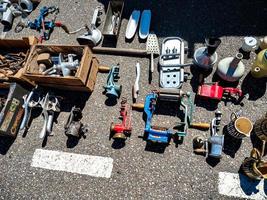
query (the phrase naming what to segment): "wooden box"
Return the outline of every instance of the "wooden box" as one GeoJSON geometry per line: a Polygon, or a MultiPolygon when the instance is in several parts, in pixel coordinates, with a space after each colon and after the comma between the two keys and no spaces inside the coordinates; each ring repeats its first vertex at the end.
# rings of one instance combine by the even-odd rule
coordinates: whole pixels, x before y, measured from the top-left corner
{"type": "Polygon", "coordinates": [[[60,89],[75,90],[92,92],[94,88],[96,77],[97,75],[99,62],[94,56],[91,50],[86,46],[79,45],[75,46],[69,45],[68,46],[64,45],[49,45],[41,44],[39,45],[34,45],[31,50],[26,63],[25,66],[24,76],[28,79],[36,84],[55,88],[60,89]],[[52,56],[58,56],[59,53],[66,54],[76,54],[80,62],[79,66],[74,76],[69,76],[65,77],[61,76],[59,77],[48,75],[44,75],[39,73],[39,68],[37,62],[37,56],[42,53],[48,53],[52,56]]]}
{"type": "Polygon", "coordinates": [[[9,75],[6,77],[4,77],[0,78],[0,82],[7,82],[5,81],[12,82],[26,82],[30,83],[31,82],[24,77],[23,78],[24,65],[26,62],[27,57],[29,54],[31,46],[32,45],[36,44],[38,41],[34,36],[29,36],[31,37],[27,37],[20,39],[0,39],[0,55],[2,52],[15,53],[22,52],[26,54],[28,51],[28,55],[26,57],[25,62],[22,63],[20,67],[22,68],[14,74],[13,75],[9,75]]]}

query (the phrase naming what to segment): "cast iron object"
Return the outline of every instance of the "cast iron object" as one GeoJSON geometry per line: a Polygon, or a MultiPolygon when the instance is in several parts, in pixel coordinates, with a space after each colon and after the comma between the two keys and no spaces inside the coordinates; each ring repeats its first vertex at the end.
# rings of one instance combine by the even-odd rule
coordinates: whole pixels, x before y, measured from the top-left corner
{"type": "Polygon", "coordinates": [[[119,67],[117,66],[113,66],[109,72],[109,73],[106,85],[104,87],[106,96],[109,98],[119,98],[121,93],[122,87],[115,84],[118,80],[120,78],[119,75],[119,67]]]}
{"type": "Polygon", "coordinates": [[[228,87],[224,88],[223,87],[218,85],[218,82],[217,82],[213,84],[204,84],[200,86],[199,86],[197,95],[204,98],[218,100],[216,101],[221,101],[224,96],[230,97],[228,96],[235,95],[239,97],[239,98],[243,96],[242,90],[241,89],[228,87]]]}
{"type": "Polygon", "coordinates": [[[186,136],[188,126],[190,123],[193,110],[193,105],[191,100],[190,93],[184,93],[180,90],[176,95],[173,93],[169,94],[169,95],[165,92],[159,92],[153,91],[153,92],[147,95],[145,100],[144,111],[146,115],[145,133],[147,136],[145,139],[148,141],[159,143],[163,143],[168,144],[170,141],[172,137],[182,137],[186,136]],[[184,118],[179,122],[174,126],[176,127],[169,128],[154,126],[151,125],[152,121],[152,118],[155,111],[156,107],[159,102],[159,100],[162,101],[176,101],[180,103],[181,110],[184,111],[184,118]]]}
{"type": "Polygon", "coordinates": [[[206,70],[210,70],[217,61],[218,57],[216,51],[221,42],[222,41],[218,38],[207,38],[206,40],[205,38],[206,47],[201,47],[196,50],[194,54],[194,64],[195,64],[201,68],[206,70]]]}
{"type": "Polygon", "coordinates": [[[218,159],[222,157],[222,152],[224,144],[224,135],[219,135],[218,133],[220,129],[220,125],[222,113],[220,111],[216,111],[215,116],[211,123],[211,136],[208,140],[209,144],[210,142],[211,147],[209,152],[209,156],[218,159]]]}
{"type": "Polygon", "coordinates": [[[100,42],[102,38],[102,34],[100,30],[96,28],[96,24],[100,19],[99,17],[102,13],[103,8],[99,6],[95,9],[90,27],[85,26],[88,32],[83,35],[79,36],[77,39],[78,43],[84,45],[88,45],[92,47],[96,46],[100,42]]]}
{"type": "Polygon", "coordinates": [[[74,137],[79,138],[84,135],[84,134],[88,132],[88,128],[82,123],[80,121],[82,118],[82,113],[80,108],[77,108],[74,106],[71,111],[67,121],[64,127],[65,131],[65,135],[69,137],[74,137]]]}
{"type": "Polygon", "coordinates": [[[110,132],[113,139],[121,139],[126,140],[130,135],[132,131],[131,116],[130,111],[130,107],[128,103],[127,102],[126,98],[122,98],[120,112],[120,117],[122,120],[122,122],[120,123],[111,123],[110,132]]]}

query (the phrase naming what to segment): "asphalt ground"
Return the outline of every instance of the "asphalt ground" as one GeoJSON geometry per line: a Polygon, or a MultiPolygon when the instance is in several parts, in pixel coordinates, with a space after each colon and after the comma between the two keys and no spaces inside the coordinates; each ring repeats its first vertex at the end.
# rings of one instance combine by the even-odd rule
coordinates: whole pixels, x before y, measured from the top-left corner
{"type": "MultiPolygon", "coordinates": [[[[106,96],[102,94],[108,74],[99,73],[94,91],[88,99],[84,108],[82,121],[89,126],[89,133],[75,145],[69,145],[64,134],[64,125],[68,116],[68,112],[61,112],[58,117],[53,129],[54,136],[48,138],[46,146],[42,148],[42,142],[38,137],[43,121],[41,116],[34,119],[28,133],[24,138],[21,132],[14,142],[1,138],[0,157],[0,199],[233,199],[235,198],[219,195],[218,188],[218,172],[228,172],[237,173],[244,158],[249,155],[252,145],[250,138],[243,139],[242,144],[232,140],[227,140],[225,151],[220,162],[216,164],[202,156],[193,154],[192,141],[195,136],[201,135],[207,138],[211,132],[190,129],[182,144],[177,146],[173,143],[166,148],[164,152],[158,148],[146,149],[146,142],[139,137],[143,135],[144,123],[142,112],[132,112],[133,132],[123,148],[117,148],[109,138],[109,129],[111,121],[118,122],[120,102],[113,106],[106,105],[106,96]],[[31,161],[34,151],[40,148],[82,154],[110,157],[114,159],[114,164],[111,178],[99,178],[59,171],[54,171],[31,167],[31,161]]],[[[195,48],[203,45],[205,37],[216,36],[221,38],[222,42],[217,51],[219,59],[235,55],[240,47],[244,36],[252,35],[258,38],[266,34],[265,15],[267,8],[263,0],[251,1],[223,1],[183,0],[175,1],[168,0],[164,1],[144,1],[140,2],[126,1],[120,33],[117,43],[117,47],[145,49],[145,42],[138,39],[137,34],[131,44],[125,41],[125,32],[129,16],[133,9],[152,9],[152,20],[151,29],[158,35],[160,44],[165,37],[172,36],[178,36],[188,41],[189,53],[185,61],[190,62],[195,48]]],[[[122,95],[131,103],[131,88],[135,78],[135,65],[138,61],[141,65],[140,95],[137,102],[143,102],[147,93],[158,88],[159,73],[154,71],[152,83],[148,83],[149,58],[145,58],[104,55],[97,55],[102,65],[113,65],[120,64],[120,78],[119,83],[123,86],[122,95]]],[[[240,86],[244,92],[249,94],[249,99],[244,101],[242,106],[229,103],[225,106],[223,102],[219,103],[219,108],[222,112],[222,127],[229,123],[230,113],[242,110],[242,115],[248,117],[253,122],[264,115],[266,111],[266,79],[253,79],[249,74],[240,79],[240,86]]],[[[57,5],[60,9],[58,19],[74,30],[91,21],[94,9],[98,5],[104,4],[106,9],[107,1],[77,1],[67,0],[61,1],[43,0],[28,18],[33,19],[38,16],[39,8],[45,5],[57,5]]],[[[194,122],[210,122],[214,116],[215,109],[209,101],[205,101],[196,106],[193,118],[194,122]]],[[[60,28],[55,28],[50,39],[46,44],[77,44],[76,37],[80,34],[68,35],[60,28]]],[[[183,86],[183,91],[191,91],[195,96],[198,70],[194,67],[185,70],[193,74],[183,86]]],[[[173,116],[168,116],[168,112],[173,113],[172,109],[163,111],[165,114],[157,115],[153,123],[157,125],[166,125],[173,124],[177,119],[173,116]]],[[[23,36],[34,35],[38,36],[37,32],[26,29],[18,34],[12,30],[6,34],[6,38],[19,38],[23,36]]],[[[249,60],[243,59],[248,73],[256,54],[252,53],[249,60]]],[[[102,30],[105,15],[102,15],[102,23],[98,29],[102,30]]],[[[214,80],[213,75],[208,75],[207,82],[214,80]]],[[[73,95],[74,101],[79,100],[80,95],[73,95]]]]}

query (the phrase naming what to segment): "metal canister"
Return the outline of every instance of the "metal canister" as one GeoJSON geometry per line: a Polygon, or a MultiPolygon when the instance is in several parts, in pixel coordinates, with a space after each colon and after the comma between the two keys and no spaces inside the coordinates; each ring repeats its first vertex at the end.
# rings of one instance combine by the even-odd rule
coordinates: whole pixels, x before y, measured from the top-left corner
{"type": "Polygon", "coordinates": [[[267,112],[266,115],[262,118],[257,120],[254,125],[254,131],[256,135],[257,135],[260,140],[261,138],[261,140],[266,142],[267,140],[267,112]]]}
{"type": "Polygon", "coordinates": [[[235,113],[232,113],[230,118],[231,122],[227,125],[227,130],[228,134],[238,139],[243,139],[241,138],[249,137],[251,132],[253,128],[253,124],[252,123],[248,118],[244,117],[237,116],[239,115],[235,113]]]}

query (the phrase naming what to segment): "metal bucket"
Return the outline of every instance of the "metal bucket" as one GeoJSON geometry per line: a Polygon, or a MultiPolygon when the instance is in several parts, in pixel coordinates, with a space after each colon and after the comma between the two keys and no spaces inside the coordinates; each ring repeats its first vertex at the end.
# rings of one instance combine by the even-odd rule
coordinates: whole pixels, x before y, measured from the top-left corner
{"type": "Polygon", "coordinates": [[[228,134],[234,137],[234,138],[241,139],[247,137],[249,137],[251,132],[253,128],[253,124],[252,123],[249,119],[245,117],[241,117],[236,114],[237,113],[232,113],[230,118],[231,120],[231,121],[227,126],[227,130],[228,134]]]}

